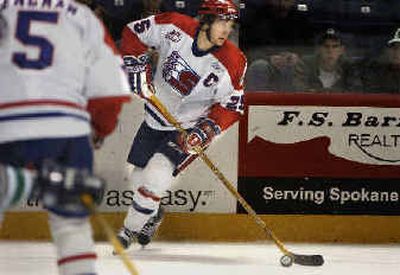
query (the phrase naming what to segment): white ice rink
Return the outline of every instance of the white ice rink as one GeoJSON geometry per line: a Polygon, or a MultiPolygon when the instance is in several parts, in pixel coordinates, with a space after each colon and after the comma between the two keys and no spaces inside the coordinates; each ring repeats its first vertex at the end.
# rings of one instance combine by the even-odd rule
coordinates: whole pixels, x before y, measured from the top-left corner
{"type": "MultiPolygon", "coordinates": [[[[400,275],[400,245],[378,245],[374,246],[368,245],[316,245],[292,244],[288,245],[289,250],[296,253],[311,253],[323,254],[326,262],[323,267],[306,267],[295,265],[289,268],[281,267],[279,263],[280,254],[276,247],[270,243],[253,243],[249,244],[229,243],[202,243],[198,244],[188,243],[176,243],[154,242],[146,249],[133,248],[128,251],[129,257],[133,260],[139,271],[140,275],[287,275],[381,275],[400,275]]],[[[51,243],[23,242],[0,242],[0,275],[56,275],[55,256],[51,243]]],[[[99,258],[99,275],[122,275],[129,274],[118,257],[111,255],[111,247],[105,243],[101,243],[96,246],[99,258]]]]}

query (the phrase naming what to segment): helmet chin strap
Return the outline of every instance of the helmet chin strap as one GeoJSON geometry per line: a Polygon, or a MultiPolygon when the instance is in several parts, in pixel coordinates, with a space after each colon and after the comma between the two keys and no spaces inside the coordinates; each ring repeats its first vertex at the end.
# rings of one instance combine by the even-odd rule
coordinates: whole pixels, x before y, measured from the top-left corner
{"type": "Polygon", "coordinates": [[[211,41],[211,30],[210,32],[211,27],[209,25],[208,28],[206,30],[206,37],[209,42],[213,45],[215,44],[211,41]]]}

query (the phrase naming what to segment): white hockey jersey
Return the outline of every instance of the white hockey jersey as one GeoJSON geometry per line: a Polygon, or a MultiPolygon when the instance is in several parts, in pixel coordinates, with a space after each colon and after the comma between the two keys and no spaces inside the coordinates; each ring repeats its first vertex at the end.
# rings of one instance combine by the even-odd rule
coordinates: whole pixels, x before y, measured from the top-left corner
{"type": "Polygon", "coordinates": [[[91,116],[87,109],[88,102],[98,99],[122,102],[129,101],[130,97],[129,85],[123,69],[122,60],[102,24],[88,7],[71,0],[50,0],[18,1],[0,1],[0,5],[4,3],[2,13],[7,22],[9,37],[0,46],[0,143],[19,140],[56,137],[73,137],[87,135],[91,132],[91,116]]]}
{"type": "MultiPolygon", "coordinates": [[[[185,128],[190,128],[202,117],[211,117],[223,130],[232,124],[232,112],[238,118],[237,114],[243,112],[243,79],[247,65],[245,56],[234,44],[227,40],[222,47],[212,49],[206,52],[200,51],[197,47],[197,34],[199,27],[199,22],[191,17],[177,13],[163,13],[128,24],[122,33],[121,51],[125,58],[132,55],[140,59],[142,55],[146,53],[149,48],[154,48],[160,54],[153,82],[159,99],[182,125],[185,128]]],[[[147,124],[154,129],[169,130],[173,128],[153,105],[147,103],[145,107],[147,124]]]]}

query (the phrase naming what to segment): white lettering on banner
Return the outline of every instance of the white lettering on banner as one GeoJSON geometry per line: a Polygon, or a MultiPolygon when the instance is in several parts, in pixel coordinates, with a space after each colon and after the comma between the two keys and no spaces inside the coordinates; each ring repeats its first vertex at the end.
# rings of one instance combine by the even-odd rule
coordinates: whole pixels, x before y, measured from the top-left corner
{"type": "Polygon", "coordinates": [[[360,163],[384,165],[400,165],[400,108],[358,107],[279,106],[250,106],[249,113],[248,141],[251,141],[256,135],[270,142],[285,144],[299,142],[321,137],[328,137],[330,141],[329,152],[336,156],[360,163]]]}
{"type": "Polygon", "coordinates": [[[336,201],[343,205],[348,202],[380,202],[378,203],[385,202],[399,202],[399,193],[395,191],[372,191],[365,189],[367,188],[362,188],[359,190],[347,191],[349,190],[342,190],[336,187],[330,189],[329,193],[329,197],[331,201],[336,201]]]}
{"type": "Polygon", "coordinates": [[[365,188],[361,188],[357,190],[343,190],[337,187],[333,187],[328,190],[326,194],[324,190],[307,190],[300,186],[298,189],[286,190],[275,189],[271,186],[264,186],[262,197],[267,203],[271,203],[275,201],[291,201],[310,202],[320,206],[327,201],[335,202],[343,205],[347,203],[395,203],[400,201],[400,194],[395,191],[379,191],[369,190],[365,188]]]}
{"type": "Polygon", "coordinates": [[[325,200],[325,194],[323,190],[305,190],[302,186],[298,189],[294,190],[276,190],[270,186],[266,186],[263,190],[263,197],[266,201],[279,200],[286,200],[309,201],[319,205],[323,204],[325,200]]]}

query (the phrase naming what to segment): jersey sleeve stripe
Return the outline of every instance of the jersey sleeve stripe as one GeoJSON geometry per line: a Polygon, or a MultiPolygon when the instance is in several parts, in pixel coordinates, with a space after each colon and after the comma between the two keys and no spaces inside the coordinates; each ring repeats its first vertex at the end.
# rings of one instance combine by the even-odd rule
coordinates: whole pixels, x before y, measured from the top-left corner
{"type": "Polygon", "coordinates": [[[33,113],[23,114],[17,114],[6,116],[0,116],[0,122],[8,121],[23,120],[34,119],[47,118],[66,117],[70,117],[85,121],[89,121],[89,117],[87,116],[83,116],[75,114],[59,112],[49,112],[45,113],[37,113],[31,114],[33,113]]]}
{"type": "Polygon", "coordinates": [[[24,101],[20,101],[1,104],[0,105],[0,110],[4,109],[20,107],[29,106],[38,106],[49,105],[58,106],[69,107],[82,110],[85,110],[85,107],[75,103],[66,101],[56,100],[28,100],[24,101]]]}

